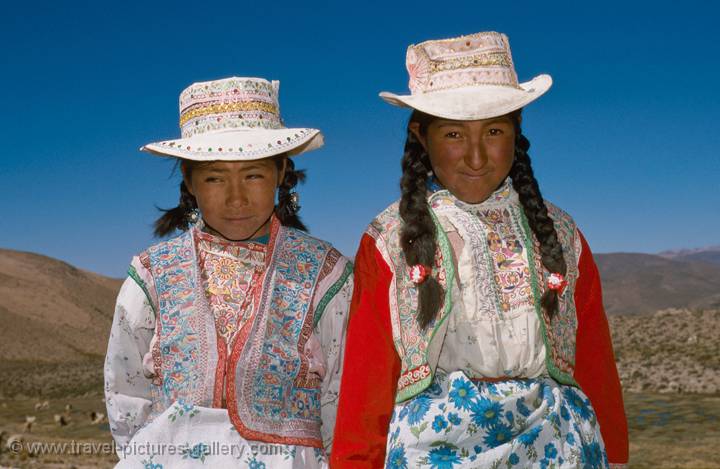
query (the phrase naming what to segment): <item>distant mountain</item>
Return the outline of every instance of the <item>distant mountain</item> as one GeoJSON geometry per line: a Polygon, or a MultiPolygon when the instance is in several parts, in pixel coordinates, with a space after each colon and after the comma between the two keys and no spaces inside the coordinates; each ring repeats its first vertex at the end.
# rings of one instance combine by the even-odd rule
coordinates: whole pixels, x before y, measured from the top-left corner
{"type": "Polygon", "coordinates": [[[685,261],[696,261],[714,264],[720,266],[720,245],[716,246],[712,246],[704,248],[692,249],[687,249],[672,251],[665,251],[658,254],[659,256],[674,260],[685,261]]]}
{"type": "Polygon", "coordinates": [[[78,269],[64,262],[37,254],[0,249],[0,343],[0,362],[29,360],[50,363],[96,359],[104,355],[113,315],[115,298],[121,285],[121,281],[78,269]]]}
{"type": "Polygon", "coordinates": [[[699,256],[712,257],[698,252],[679,254],[674,258],[657,255],[626,253],[594,254],[603,284],[603,297],[606,310],[609,314],[635,314],[648,313],[667,308],[720,308],[720,264],[686,259],[699,256]]]}
{"type": "MultiPolygon", "coordinates": [[[[61,261],[37,254],[0,249],[0,366],[5,362],[12,362],[19,366],[26,361],[50,364],[103,359],[114,310],[114,302],[122,281],[81,270],[61,261]]],[[[669,308],[720,308],[720,264],[705,261],[714,257],[712,248],[654,255],[626,253],[600,254],[595,255],[603,282],[605,307],[609,314],[641,314],[669,308]],[[699,256],[706,260],[694,260],[699,256]]]]}

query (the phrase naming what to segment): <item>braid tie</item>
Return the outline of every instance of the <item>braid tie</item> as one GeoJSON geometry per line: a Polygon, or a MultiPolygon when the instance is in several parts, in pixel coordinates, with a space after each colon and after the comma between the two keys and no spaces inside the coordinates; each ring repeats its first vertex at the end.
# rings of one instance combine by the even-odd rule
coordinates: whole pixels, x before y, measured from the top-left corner
{"type": "MultiPolygon", "coordinates": [[[[434,267],[435,254],[437,245],[436,230],[426,198],[426,185],[430,168],[429,158],[418,138],[408,129],[407,139],[401,164],[402,174],[400,185],[402,194],[399,206],[400,215],[403,222],[400,237],[401,244],[408,266],[421,265],[434,267]]],[[[428,276],[423,282],[417,285],[418,291],[418,321],[421,328],[425,329],[438,313],[444,293],[442,286],[434,277],[428,276]]]]}

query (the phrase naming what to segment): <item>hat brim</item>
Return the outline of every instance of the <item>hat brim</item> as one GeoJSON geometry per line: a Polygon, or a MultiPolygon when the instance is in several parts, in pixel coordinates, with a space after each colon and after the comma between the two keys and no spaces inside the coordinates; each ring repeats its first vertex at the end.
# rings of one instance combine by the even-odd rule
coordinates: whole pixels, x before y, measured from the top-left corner
{"type": "Polygon", "coordinates": [[[412,95],[398,95],[387,92],[380,92],[380,97],[387,102],[395,106],[412,108],[431,115],[452,120],[478,120],[501,116],[512,112],[525,106],[543,95],[552,86],[552,78],[544,73],[527,82],[519,84],[519,89],[507,86],[492,85],[472,86],[412,95]]]}
{"type": "Polygon", "coordinates": [[[160,156],[168,156],[197,161],[246,161],[262,159],[285,153],[290,157],[319,148],[325,143],[322,133],[318,129],[304,128],[283,128],[281,129],[236,129],[205,133],[186,138],[156,142],[145,145],[139,149],[160,156]]]}

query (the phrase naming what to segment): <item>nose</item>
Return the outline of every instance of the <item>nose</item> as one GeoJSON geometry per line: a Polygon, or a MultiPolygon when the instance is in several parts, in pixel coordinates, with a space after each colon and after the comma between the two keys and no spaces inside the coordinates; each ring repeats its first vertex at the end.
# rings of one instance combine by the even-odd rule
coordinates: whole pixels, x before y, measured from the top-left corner
{"type": "Polygon", "coordinates": [[[464,159],[467,166],[474,171],[478,171],[484,168],[488,162],[488,158],[484,148],[480,141],[476,141],[470,141],[464,159]]]}
{"type": "Polygon", "coordinates": [[[242,184],[235,182],[236,183],[229,184],[226,193],[226,202],[227,206],[232,207],[241,207],[245,206],[249,204],[249,198],[247,193],[243,188],[242,184]]]}

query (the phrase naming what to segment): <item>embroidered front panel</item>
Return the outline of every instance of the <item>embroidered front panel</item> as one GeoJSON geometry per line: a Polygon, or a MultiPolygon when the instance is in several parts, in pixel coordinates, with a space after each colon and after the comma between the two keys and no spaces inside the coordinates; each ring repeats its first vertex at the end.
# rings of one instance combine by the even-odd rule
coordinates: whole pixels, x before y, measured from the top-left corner
{"type": "MultiPolygon", "coordinates": [[[[581,243],[576,224],[569,215],[551,203],[546,202],[549,214],[553,220],[558,237],[563,249],[567,270],[566,278],[568,284],[559,302],[558,313],[550,320],[545,316],[545,323],[549,325],[546,332],[551,345],[552,355],[554,363],[562,374],[556,378],[567,384],[576,384],[572,376],[574,372],[577,328],[577,315],[574,295],[576,282],[579,276],[578,266],[581,252],[581,243]]],[[[543,270],[543,285],[547,284],[547,279],[550,273],[543,270]]]]}
{"type": "MultiPolygon", "coordinates": [[[[555,379],[566,384],[576,384],[572,376],[574,368],[575,338],[577,323],[573,293],[578,274],[577,267],[580,246],[574,221],[566,214],[548,203],[549,213],[555,222],[568,266],[567,277],[569,285],[560,302],[560,309],[551,322],[542,311],[540,301],[549,272],[544,271],[539,254],[539,246],[527,224],[527,220],[509,180],[483,204],[474,207],[460,203],[446,191],[435,192],[429,200],[434,211],[444,220],[449,221],[462,237],[467,249],[471,250],[475,277],[460,285],[463,307],[481,316],[501,318],[529,311],[539,316],[546,348],[549,352],[546,359],[548,370],[555,379]]],[[[401,402],[417,394],[428,386],[433,376],[435,363],[429,363],[428,351],[436,333],[447,316],[451,302],[446,296],[444,307],[434,322],[423,333],[417,323],[417,290],[407,274],[408,268],[399,242],[401,225],[397,202],[377,216],[366,232],[375,239],[377,248],[393,273],[389,291],[389,304],[394,344],[401,361],[401,370],[396,401],[401,402]]],[[[438,234],[438,251],[433,271],[448,294],[448,288],[448,270],[454,269],[451,251],[443,232],[438,234]]]]}
{"type": "Polygon", "coordinates": [[[247,336],[236,341],[244,347],[233,347],[228,384],[229,411],[232,420],[244,438],[261,441],[321,447],[320,418],[320,381],[308,378],[308,362],[302,353],[313,329],[313,312],[311,302],[317,282],[331,248],[328,244],[310,237],[299,230],[280,227],[273,244],[272,252],[253,324],[247,336]]]}
{"type": "Polygon", "coordinates": [[[376,240],[376,246],[393,273],[389,295],[389,305],[394,343],[402,364],[401,375],[398,382],[397,401],[402,401],[420,392],[431,383],[433,370],[428,365],[427,357],[430,345],[435,335],[441,328],[450,310],[451,304],[449,285],[454,277],[454,269],[450,244],[442,230],[438,230],[438,244],[432,274],[438,281],[445,292],[445,300],[438,315],[425,330],[421,330],[417,320],[418,296],[416,285],[410,280],[408,267],[400,243],[400,235],[401,221],[397,202],[387,209],[375,219],[366,232],[376,240]]]}
{"type": "Polygon", "coordinates": [[[196,247],[203,284],[203,288],[215,320],[216,332],[228,348],[234,337],[252,315],[252,298],[255,290],[259,288],[265,267],[265,245],[257,243],[237,243],[220,241],[217,237],[203,233],[197,233],[196,247]]]}
{"type": "Polygon", "coordinates": [[[535,311],[535,299],[533,294],[528,257],[522,226],[522,208],[507,200],[495,204],[491,201],[486,201],[480,206],[464,205],[446,191],[439,191],[432,195],[430,203],[438,215],[448,220],[458,232],[470,252],[468,256],[463,256],[472,262],[471,271],[473,277],[463,280],[461,287],[465,309],[473,320],[480,318],[489,320],[506,318],[528,310],[535,311]]]}
{"type": "Polygon", "coordinates": [[[156,333],[159,337],[157,348],[153,352],[154,358],[159,364],[162,383],[159,395],[162,402],[159,410],[163,410],[179,399],[208,407],[212,401],[214,382],[214,371],[217,359],[214,325],[209,312],[196,308],[196,299],[199,291],[195,256],[191,231],[175,238],[151,247],[148,251],[152,273],[158,298],[158,316],[156,333]]]}

